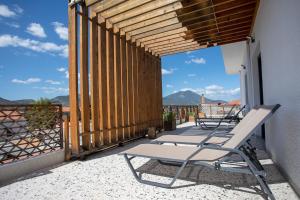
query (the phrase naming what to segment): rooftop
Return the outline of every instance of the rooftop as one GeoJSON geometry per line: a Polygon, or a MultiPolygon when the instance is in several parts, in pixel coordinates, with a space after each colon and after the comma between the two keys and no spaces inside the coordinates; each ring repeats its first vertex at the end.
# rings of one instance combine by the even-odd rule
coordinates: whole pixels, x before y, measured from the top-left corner
{"type": "MultiPolygon", "coordinates": [[[[123,157],[118,155],[118,153],[132,147],[142,143],[148,143],[150,139],[142,139],[119,148],[89,156],[86,160],[82,161],[66,162],[62,164],[33,173],[23,177],[0,188],[0,196],[4,199],[87,199],[176,199],[263,199],[258,185],[255,178],[249,175],[233,174],[217,171],[213,171],[204,167],[187,167],[184,171],[179,179],[175,183],[175,189],[167,189],[141,184],[135,180],[123,157]]],[[[257,148],[258,156],[267,173],[267,180],[272,191],[277,199],[299,199],[290,185],[281,174],[265,151],[261,141],[257,138],[253,138],[252,142],[257,148]]],[[[164,166],[155,161],[148,161],[145,165],[141,165],[146,160],[139,159],[134,162],[135,167],[140,165],[139,170],[152,173],[143,175],[146,177],[150,176],[156,180],[163,181],[175,173],[176,166],[164,166]]],[[[161,134],[186,134],[190,135],[198,133],[207,134],[208,132],[193,126],[193,123],[187,123],[179,125],[177,131],[167,132],[161,134]]]]}

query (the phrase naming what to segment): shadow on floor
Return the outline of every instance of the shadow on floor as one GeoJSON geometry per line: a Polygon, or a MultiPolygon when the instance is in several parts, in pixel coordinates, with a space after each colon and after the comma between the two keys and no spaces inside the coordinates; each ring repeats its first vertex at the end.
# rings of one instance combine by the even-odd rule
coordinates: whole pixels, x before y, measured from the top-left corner
{"type": "MultiPolygon", "coordinates": [[[[236,173],[230,173],[221,171],[217,171],[206,167],[200,166],[187,166],[183,171],[177,180],[182,180],[187,181],[192,183],[182,185],[182,184],[174,187],[175,189],[178,188],[186,187],[195,185],[208,184],[212,185],[226,189],[235,190],[260,195],[264,198],[266,198],[265,194],[262,192],[256,179],[253,175],[242,174],[236,173]]],[[[169,178],[169,182],[175,175],[178,167],[174,166],[162,165],[158,161],[154,160],[150,160],[136,170],[144,175],[153,175],[161,177],[169,178]]],[[[287,182],[285,178],[281,175],[277,168],[274,164],[267,164],[263,166],[267,174],[267,180],[268,184],[278,183],[282,183],[287,182]]],[[[156,177],[151,176],[151,180],[155,180],[156,177]]]]}

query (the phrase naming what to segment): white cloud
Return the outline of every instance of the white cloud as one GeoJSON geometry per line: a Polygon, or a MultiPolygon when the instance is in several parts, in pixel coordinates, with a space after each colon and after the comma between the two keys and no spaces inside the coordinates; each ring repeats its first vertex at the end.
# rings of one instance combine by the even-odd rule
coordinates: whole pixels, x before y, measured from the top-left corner
{"type": "Polygon", "coordinates": [[[53,85],[58,85],[62,84],[58,81],[51,80],[47,80],[44,82],[49,83],[53,85]]]}
{"type": "Polygon", "coordinates": [[[191,88],[183,88],[179,91],[184,91],[189,90],[199,94],[204,94],[205,96],[205,97],[213,99],[220,99],[229,100],[233,99],[238,98],[238,97],[240,93],[240,88],[225,89],[223,86],[215,85],[210,85],[203,88],[195,88],[197,89],[191,88]]]}
{"type": "Polygon", "coordinates": [[[26,32],[34,36],[36,36],[42,38],[48,37],[47,36],[43,28],[40,24],[36,23],[32,23],[27,27],[26,32]]]}
{"type": "Polygon", "coordinates": [[[13,79],[12,81],[13,83],[28,84],[40,82],[42,80],[39,78],[28,78],[27,80],[13,79]]]}
{"type": "Polygon", "coordinates": [[[197,75],[195,74],[188,74],[188,77],[195,77],[197,75]]]}
{"type": "Polygon", "coordinates": [[[192,64],[190,63],[201,64],[206,64],[206,60],[203,58],[193,58],[190,60],[185,61],[186,64],[192,64]]]}
{"type": "Polygon", "coordinates": [[[58,87],[33,87],[36,89],[40,89],[44,92],[48,94],[52,93],[61,94],[67,94],[69,92],[69,88],[64,88],[60,87],[56,88],[58,87]]]}
{"type": "Polygon", "coordinates": [[[18,36],[14,36],[7,34],[3,35],[0,35],[0,47],[6,47],[10,46],[17,47],[21,47],[25,48],[38,52],[46,52],[52,54],[57,54],[61,56],[66,57],[68,56],[68,45],[58,45],[54,43],[48,42],[40,42],[35,40],[19,38],[18,36]]]}
{"type": "Polygon", "coordinates": [[[16,15],[16,13],[7,6],[5,5],[0,5],[0,16],[5,17],[15,17],[16,15]]]}
{"type": "Polygon", "coordinates": [[[169,84],[167,84],[166,87],[169,88],[173,88],[173,85],[169,84]]]}
{"type": "Polygon", "coordinates": [[[16,4],[12,7],[14,7],[14,11],[19,14],[22,14],[24,10],[18,5],[16,4]]]}
{"type": "Polygon", "coordinates": [[[67,71],[65,71],[65,78],[69,79],[69,72],[67,71]]]}
{"type": "Polygon", "coordinates": [[[52,24],[54,27],[54,31],[58,34],[59,38],[63,39],[64,40],[68,40],[68,28],[63,24],[59,22],[53,22],[52,24]]]}
{"type": "Polygon", "coordinates": [[[188,84],[188,81],[185,81],[182,83],[187,84],[188,84]]]}
{"type": "Polygon", "coordinates": [[[222,86],[216,85],[210,85],[204,88],[207,90],[221,90],[224,88],[222,86]]]}
{"type": "Polygon", "coordinates": [[[162,68],[162,75],[172,74],[174,71],[174,69],[170,69],[170,70],[162,68]]]}
{"type": "Polygon", "coordinates": [[[62,72],[66,71],[66,68],[60,67],[62,68],[57,68],[57,71],[62,72]]]}
{"type": "Polygon", "coordinates": [[[21,26],[17,23],[11,22],[7,23],[9,22],[4,23],[8,26],[15,28],[19,28],[21,26]]]}

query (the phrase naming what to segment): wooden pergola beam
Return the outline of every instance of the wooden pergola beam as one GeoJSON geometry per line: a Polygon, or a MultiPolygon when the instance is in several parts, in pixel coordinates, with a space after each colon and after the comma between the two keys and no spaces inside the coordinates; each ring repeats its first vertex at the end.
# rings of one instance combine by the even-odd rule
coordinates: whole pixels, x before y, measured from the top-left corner
{"type": "Polygon", "coordinates": [[[108,9],[104,10],[106,11],[99,12],[96,10],[100,15],[106,19],[108,19],[115,16],[120,15],[125,12],[133,9],[139,6],[141,6],[151,1],[152,0],[132,0],[128,1],[125,1],[108,9]]]}
{"type": "Polygon", "coordinates": [[[156,53],[160,56],[163,56],[173,54],[185,52],[190,51],[196,50],[204,48],[207,48],[206,44],[205,46],[200,46],[200,45],[198,46],[185,48],[177,49],[169,51],[162,52],[158,52],[156,53]]]}
{"type": "MultiPolygon", "coordinates": [[[[154,26],[163,23],[167,25],[170,25],[174,23],[175,22],[171,21],[172,17],[174,12],[171,13],[165,14],[154,18],[149,20],[148,20],[146,24],[140,22],[137,24],[122,28],[121,30],[124,32],[128,32],[129,34],[134,35],[135,34],[131,31],[143,32],[143,31],[138,29],[142,29],[146,32],[145,30],[149,30],[148,31],[152,29],[151,27],[156,27],[154,26]],[[171,23],[167,24],[166,19],[167,20],[171,23]]],[[[182,11],[192,6],[188,6],[187,8],[183,7],[183,8],[177,10],[177,12],[183,13],[178,15],[176,14],[173,18],[174,21],[174,18],[178,20],[178,19],[193,13],[205,10],[206,9],[213,8],[213,6],[209,6],[192,10],[188,12],[189,11],[185,12],[182,11]]],[[[207,16],[214,15],[214,13],[210,13],[205,15],[200,15],[196,17],[188,17],[182,21],[179,22],[186,22],[191,21],[196,19],[200,19],[207,16]]],[[[216,4],[214,5],[217,6],[223,5],[236,0],[226,0],[228,1],[223,1],[216,4]]],[[[249,4],[249,2],[247,3],[236,6],[241,7],[249,4]]],[[[234,7],[233,7],[229,9],[233,9],[237,7],[234,7]]],[[[223,12],[223,10],[221,10],[217,12],[223,12]]]]}
{"type": "Polygon", "coordinates": [[[127,1],[128,0],[100,0],[102,1],[98,0],[85,0],[86,5],[90,7],[93,12],[98,13],[104,11],[113,7],[117,5],[127,1]]]}
{"type": "MultiPolygon", "coordinates": [[[[186,40],[182,37],[178,37],[173,39],[166,40],[161,42],[151,43],[149,45],[145,45],[146,47],[146,49],[150,49],[154,47],[169,46],[170,46],[186,42],[187,41],[191,41],[191,40],[199,42],[209,41],[210,39],[220,37],[220,33],[219,35],[217,31],[216,32],[196,38],[192,39],[186,40]]],[[[249,34],[249,29],[242,29],[242,30],[231,32],[222,34],[222,36],[233,35],[231,34],[240,33],[249,34]]]]}
{"type": "Polygon", "coordinates": [[[200,44],[196,43],[198,44],[193,44],[181,47],[173,47],[172,49],[172,47],[160,50],[154,53],[158,54],[161,54],[162,52],[166,52],[179,50],[189,48],[195,48],[200,47],[200,44]]]}
{"type": "Polygon", "coordinates": [[[140,38],[136,40],[138,46],[140,44],[138,43],[143,43],[143,42],[156,39],[164,37],[173,35],[186,32],[188,30],[184,27],[180,28],[174,30],[168,31],[161,33],[156,34],[141,38],[140,38]]]}
{"type": "Polygon", "coordinates": [[[156,47],[155,47],[149,49],[153,52],[154,50],[154,52],[159,51],[163,49],[173,48],[178,47],[186,46],[194,44],[199,44],[196,41],[192,40],[188,40],[183,42],[172,43],[167,45],[156,47]]]}
{"type": "Polygon", "coordinates": [[[181,3],[180,2],[176,2],[171,4],[170,4],[157,9],[152,10],[142,14],[126,20],[124,20],[114,24],[114,26],[118,28],[122,28],[128,26],[142,22],[146,20],[148,20],[168,13],[173,12],[178,9],[183,7],[181,3]]]}
{"type": "Polygon", "coordinates": [[[162,7],[168,5],[172,3],[178,2],[180,0],[153,0],[155,1],[151,1],[142,5],[140,5],[132,9],[111,17],[106,18],[110,23],[114,24],[118,22],[123,21],[126,19],[130,19],[131,18],[139,15],[162,7]]]}

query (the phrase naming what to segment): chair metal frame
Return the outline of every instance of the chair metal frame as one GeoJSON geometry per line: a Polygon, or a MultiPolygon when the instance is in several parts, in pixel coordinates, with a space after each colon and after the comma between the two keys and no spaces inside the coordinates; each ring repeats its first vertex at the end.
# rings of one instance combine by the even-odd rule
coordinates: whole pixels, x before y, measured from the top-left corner
{"type": "MultiPolygon", "coordinates": [[[[197,149],[193,152],[184,160],[173,159],[161,158],[154,156],[147,156],[135,154],[131,154],[123,153],[125,159],[136,180],[141,183],[166,188],[171,188],[186,166],[190,165],[193,166],[203,166],[208,167],[215,170],[237,173],[249,174],[255,176],[262,190],[266,196],[273,200],[276,200],[266,181],[266,173],[263,167],[260,162],[257,158],[256,154],[255,149],[249,142],[251,136],[252,136],[256,129],[246,136],[235,148],[228,148],[217,145],[211,145],[213,144],[205,145],[204,140],[198,145],[197,149]],[[179,164],[179,168],[175,175],[169,183],[159,183],[154,181],[146,180],[142,179],[142,173],[137,171],[133,166],[131,162],[132,158],[133,159],[137,157],[142,157],[151,159],[156,160],[161,160],[171,163],[169,164],[175,163],[179,164]],[[191,158],[204,149],[219,150],[229,152],[227,155],[217,160],[211,164],[203,160],[191,160],[191,158]],[[244,160],[247,165],[248,169],[238,169],[240,168],[221,166],[230,160],[230,155],[237,154],[244,160]]],[[[256,125],[256,128],[260,126],[265,123],[280,106],[278,103],[267,116],[261,122],[256,125]]]]}

